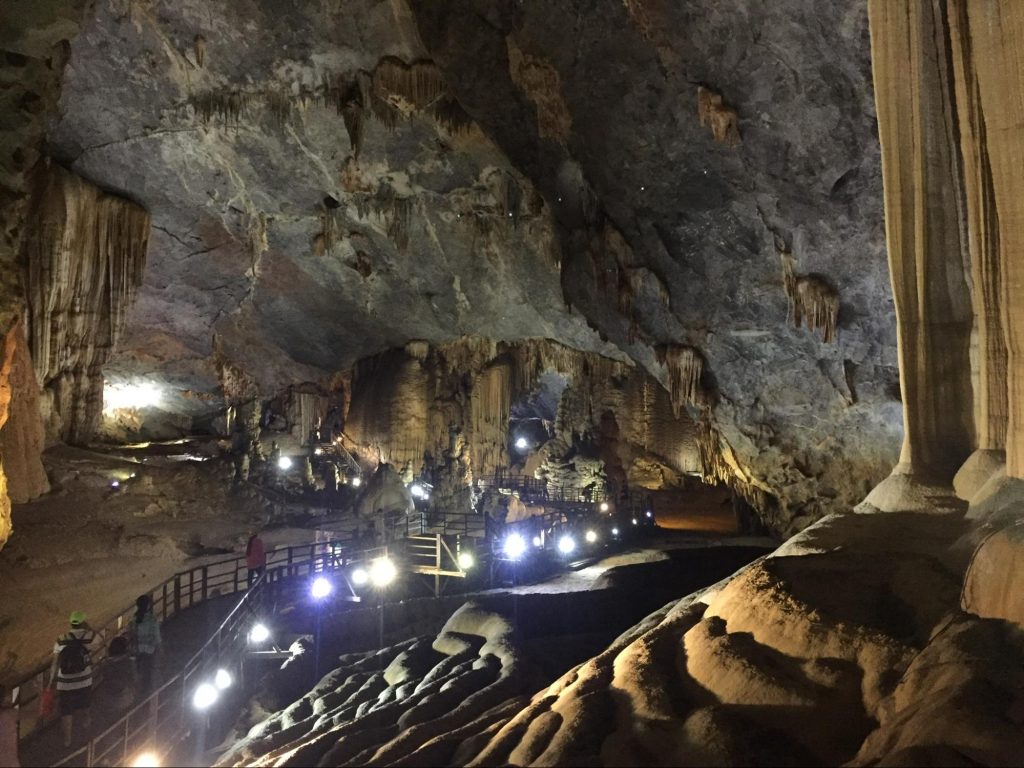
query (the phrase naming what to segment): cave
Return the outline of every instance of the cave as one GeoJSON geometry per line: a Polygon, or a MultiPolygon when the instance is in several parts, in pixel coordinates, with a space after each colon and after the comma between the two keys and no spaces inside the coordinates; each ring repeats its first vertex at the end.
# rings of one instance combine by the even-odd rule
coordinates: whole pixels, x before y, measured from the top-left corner
{"type": "Polygon", "coordinates": [[[576,0],[10,0],[0,8],[0,765],[1016,765],[1024,755],[1024,427],[1019,358],[1024,336],[1024,261],[1017,249],[1024,126],[1024,5],[1015,0],[614,0],[585,4],[576,0]]]}

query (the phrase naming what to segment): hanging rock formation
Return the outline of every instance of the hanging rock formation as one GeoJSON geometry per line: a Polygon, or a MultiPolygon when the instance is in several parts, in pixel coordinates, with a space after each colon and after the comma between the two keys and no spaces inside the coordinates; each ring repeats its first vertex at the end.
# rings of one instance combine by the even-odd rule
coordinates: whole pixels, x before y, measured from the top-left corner
{"type": "Polygon", "coordinates": [[[47,398],[44,407],[52,437],[74,445],[89,441],[98,426],[103,400],[103,365],[108,361],[124,327],[127,312],[141,283],[149,237],[150,219],[148,213],[135,203],[103,192],[96,186],[51,163],[40,172],[29,215],[30,227],[23,246],[27,292],[29,341],[36,374],[47,398]]]}

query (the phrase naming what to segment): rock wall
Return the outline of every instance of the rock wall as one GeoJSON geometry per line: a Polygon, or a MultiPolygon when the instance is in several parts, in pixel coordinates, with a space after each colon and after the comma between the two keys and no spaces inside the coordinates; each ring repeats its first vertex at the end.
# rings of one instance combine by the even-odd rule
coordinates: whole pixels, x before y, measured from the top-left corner
{"type": "Polygon", "coordinates": [[[96,186],[52,163],[40,168],[28,213],[29,227],[23,246],[27,293],[29,341],[36,374],[45,394],[44,408],[51,438],[74,444],[88,443],[98,426],[103,405],[103,365],[107,362],[124,328],[126,314],[141,283],[149,237],[149,213],[133,202],[104,192],[96,186]]]}
{"type": "Polygon", "coordinates": [[[513,403],[529,395],[545,372],[556,372],[569,380],[554,423],[555,437],[544,453],[553,459],[569,452],[584,434],[596,440],[602,420],[610,412],[618,424],[620,460],[630,467],[637,460],[668,467],[668,474],[700,471],[693,423],[685,411],[675,414],[669,393],[645,373],[625,363],[569,348],[545,339],[502,344],[487,339],[471,338],[445,345],[432,346],[418,341],[360,362],[352,374],[352,396],[344,432],[359,453],[371,461],[385,461],[418,472],[427,453],[434,462],[453,452],[456,443],[466,445],[470,479],[490,476],[509,467],[509,424],[513,403]],[[457,442],[452,435],[453,428],[460,436],[457,442]]]}
{"type": "Polygon", "coordinates": [[[32,500],[49,490],[49,483],[41,459],[42,452],[45,446],[45,435],[40,406],[40,394],[22,323],[18,322],[10,331],[5,346],[5,364],[0,373],[6,373],[9,398],[7,422],[0,429],[0,454],[3,460],[3,470],[7,477],[7,489],[11,502],[18,504],[32,500]]]}
{"type": "MultiPolygon", "coordinates": [[[[7,339],[3,371],[10,373],[15,362],[10,354],[18,348],[12,342],[11,331],[24,306],[18,259],[24,234],[31,189],[31,174],[43,155],[46,116],[53,107],[59,95],[62,74],[70,49],[69,40],[77,34],[85,4],[84,0],[45,0],[32,4],[8,3],[0,7],[0,114],[4,115],[0,133],[0,215],[0,331],[7,339]]],[[[10,509],[4,468],[0,465],[0,548],[10,535],[10,509]]],[[[39,458],[25,455],[25,478],[38,475],[31,467],[39,458]]],[[[8,419],[9,394],[0,408],[0,426],[8,419]]],[[[0,390],[9,393],[19,390],[4,379],[0,376],[0,390]]],[[[13,452],[20,456],[27,445],[23,444],[13,452]]],[[[22,484],[20,478],[11,482],[16,486],[22,484]]],[[[28,489],[42,487],[29,482],[28,489]]]]}
{"type": "Polygon", "coordinates": [[[902,420],[898,401],[895,326],[881,230],[881,190],[870,78],[867,15],[861,2],[823,3],[788,0],[752,9],[748,2],[711,0],[679,4],[634,0],[581,11],[577,3],[559,0],[541,5],[477,0],[423,0],[411,4],[422,39],[464,107],[530,180],[556,217],[562,256],[560,274],[565,301],[667,387],[682,392],[660,347],[696,349],[704,363],[704,394],[687,405],[693,417],[708,424],[709,446],[724,456],[722,475],[756,501],[775,499],[760,512],[779,532],[796,530],[827,511],[847,508],[863,498],[895,461],[902,420]]]}

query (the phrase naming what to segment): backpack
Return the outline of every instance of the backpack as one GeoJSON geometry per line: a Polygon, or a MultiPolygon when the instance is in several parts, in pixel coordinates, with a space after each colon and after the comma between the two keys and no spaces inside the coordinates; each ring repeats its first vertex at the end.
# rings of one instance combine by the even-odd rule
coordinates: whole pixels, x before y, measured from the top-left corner
{"type": "Polygon", "coordinates": [[[73,635],[68,635],[58,656],[59,672],[65,675],[73,675],[85,672],[90,664],[90,655],[85,641],[73,635]]]}

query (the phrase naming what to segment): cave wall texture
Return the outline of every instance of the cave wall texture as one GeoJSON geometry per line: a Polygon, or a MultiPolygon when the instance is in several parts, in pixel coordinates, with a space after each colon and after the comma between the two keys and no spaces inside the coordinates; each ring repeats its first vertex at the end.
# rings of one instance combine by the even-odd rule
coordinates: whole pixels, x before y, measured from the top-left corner
{"type": "MultiPolygon", "coordinates": [[[[863,2],[794,0],[753,9],[744,2],[519,3],[510,1],[198,2],[99,0],[83,15],[74,3],[46,5],[68,43],[50,75],[56,108],[44,110],[47,154],[70,172],[144,208],[152,218],[147,264],[118,347],[102,372],[110,383],[142,379],[168,386],[165,410],[198,420],[247,399],[268,397],[297,382],[329,383],[358,360],[417,338],[438,345],[469,335],[499,342],[543,338],[645,368],[701,428],[705,472],[731,483],[759,506],[770,527],[783,534],[860,500],[895,462],[900,429],[894,312],[884,256],[879,159],[871,84],[867,14],[863,2]]],[[[21,27],[47,26],[26,14],[21,27]]]]}

